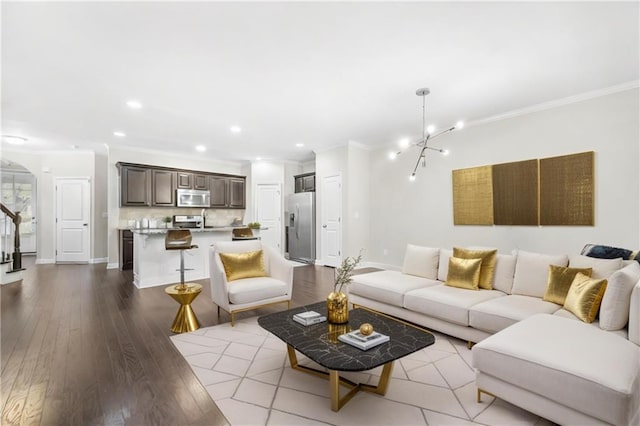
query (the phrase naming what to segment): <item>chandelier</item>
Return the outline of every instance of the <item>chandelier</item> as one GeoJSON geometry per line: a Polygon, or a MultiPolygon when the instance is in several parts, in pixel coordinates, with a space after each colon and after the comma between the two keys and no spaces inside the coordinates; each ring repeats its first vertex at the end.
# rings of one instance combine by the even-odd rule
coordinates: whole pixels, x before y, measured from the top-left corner
{"type": "MultiPolygon", "coordinates": [[[[414,146],[421,148],[415,165],[409,179],[413,182],[416,178],[416,173],[420,163],[424,168],[426,165],[426,151],[430,150],[439,152],[443,155],[447,155],[448,151],[444,149],[435,147],[429,145],[429,142],[438,137],[444,134],[464,127],[464,123],[462,121],[458,121],[455,125],[435,133],[435,125],[426,125],[426,97],[431,91],[427,88],[421,88],[416,91],[416,95],[422,97],[422,138],[420,141],[412,143],[406,140],[403,144],[401,142],[401,149],[407,148],[414,146]]],[[[392,152],[388,155],[392,159],[394,159],[404,151],[401,150],[396,152],[392,152]]]]}

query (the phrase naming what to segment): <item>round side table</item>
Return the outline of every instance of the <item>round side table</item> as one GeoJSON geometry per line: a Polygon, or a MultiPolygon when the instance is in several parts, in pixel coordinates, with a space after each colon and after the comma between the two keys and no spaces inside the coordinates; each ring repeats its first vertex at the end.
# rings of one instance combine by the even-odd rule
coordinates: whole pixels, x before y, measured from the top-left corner
{"type": "Polygon", "coordinates": [[[165,288],[165,292],[180,304],[180,307],[177,313],[171,328],[171,332],[178,333],[190,332],[199,329],[200,325],[195,314],[192,309],[191,302],[201,293],[202,287],[200,284],[190,283],[186,283],[183,290],[180,285],[173,285],[165,288]]]}

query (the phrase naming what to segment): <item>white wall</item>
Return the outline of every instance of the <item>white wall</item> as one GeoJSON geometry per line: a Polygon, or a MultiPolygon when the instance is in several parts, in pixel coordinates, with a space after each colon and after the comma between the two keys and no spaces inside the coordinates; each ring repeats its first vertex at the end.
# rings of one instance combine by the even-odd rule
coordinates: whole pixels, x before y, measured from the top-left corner
{"type": "MultiPolygon", "coordinates": [[[[119,199],[120,177],[116,166],[116,162],[125,162],[176,168],[208,172],[244,175],[242,166],[238,163],[209,160],[204,157],[167,155],[162,153],[153,151],[133,150],[110,147],[107,167],[108,197],[108,268],[118,268],[118,228],[120,224],[120,216],[127,219],[140,212],[119,207],[119,199]]],[[[150,214],[151,210],[137,209],[144,214],[150,214]]],[[[243,211],[235,211],[235,215],[242,215],[243,211]]],[[[169,212],[170,209],[162,212],[169,212]]]]}
{"type": "Polygon", "coordinates": [[[346,209],[344,209],[344,221],[346,224],[345,238],[343,238],[343,249],[346,256],[357,256],[362,249],[363,251],[363,259],[367,258],[367,248],[369,247],[370,223],[370,166],[369,149],[351,142],[348,145],[348,186],[343,186],[346,191],[346,209]]]}
{"type": "Polygon", "coordinates": [[[585,243],[605,244],[632,249],[640,249],[639,141],[639,95],[638,88],[538,112],[471,127],[444,136],[432,143],[450,150],[451,154],[445,158],[434,152],[427,153],[427,168],[419,168],[416,182],[409,182],[408,177],[419,154],[416,148],[403,154],[394,162],[388,161],[388,148],[371,153],[371,238],[369,260],[391,265],[401,265],[406,243],[438,247],[474,245],[497,247],[502,253],[517,248],[534,251],[554,253],[579,253],[585,243]],[[453,215],[451,173],[455,169],[569,154],[595,150],[595,227],[546,226],[453,226],[453,215]]]}
{"type": "Polygon", "coordinates": [[[106,254],[106,242],[102,237],[105,232],[104,219],[99,219],[102,215],[106,198],[104,188],[99,187],[103,181],[102,174],[95,170],[101,163],[93,152],[80,152],[76,151],[35,153],[5,150],[2,154],[3,158],[22,165],[30,171],[36,177],[37,185],[37,263],[53,263],[55,259],[56,231],[55,218],[56,218],[55,179],[59,177],[87,177],[91,180],[92,196],[91,250],[90,257],[92,261],[102,261],[106,254]]]}

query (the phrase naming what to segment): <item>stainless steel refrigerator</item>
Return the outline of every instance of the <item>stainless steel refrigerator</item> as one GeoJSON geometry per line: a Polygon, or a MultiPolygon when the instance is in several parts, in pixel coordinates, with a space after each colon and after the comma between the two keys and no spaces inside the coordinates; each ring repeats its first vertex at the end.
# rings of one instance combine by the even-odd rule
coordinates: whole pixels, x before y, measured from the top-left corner
{"type": "Polygon", "coordinates": [[[311,264],[315,262],[315,192],[302,192],[290,195],[287,199],[288,229],[288,251],[289,259],[311,264]]]}

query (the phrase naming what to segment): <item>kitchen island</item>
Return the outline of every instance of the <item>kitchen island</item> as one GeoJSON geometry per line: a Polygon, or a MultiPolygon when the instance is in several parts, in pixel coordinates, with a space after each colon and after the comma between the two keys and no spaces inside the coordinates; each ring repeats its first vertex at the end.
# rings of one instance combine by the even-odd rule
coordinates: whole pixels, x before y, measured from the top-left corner
{"type": "MultiPolygon", "coordinates": [[[[180,254],[178,250],[165,250],[165,237],[168,229],[131,229],[134,239],[133,283],[139,288],[144,288],[174,283],[178,283],[180,279],[179,269],[180,265],[180,254]]],[[[219,241],[231,241],[234,227],[215,227],[211,228],[197,228],[189,229],[192,233],[192,243],[199,247],[185,251],[184,257],[185,267],[185,282],[209,278],[209,249],[212,244],[219,241]]]]}

